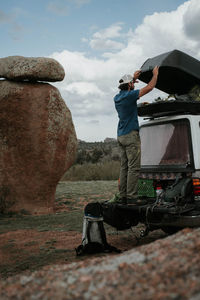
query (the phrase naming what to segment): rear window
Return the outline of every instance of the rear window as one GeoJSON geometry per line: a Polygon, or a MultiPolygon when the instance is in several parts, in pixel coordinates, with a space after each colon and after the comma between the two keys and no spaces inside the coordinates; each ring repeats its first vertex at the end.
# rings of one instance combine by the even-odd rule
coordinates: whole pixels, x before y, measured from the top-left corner
{"type": "Polygon", "coordinates": [[[152,166],[159,166],[182,165],[191,164],[190,151],[190,145],[189,122],[187,119],[182,120],[184,119],[171,122],[153,125],[142,126],[140,130],[141,142],[142,148],[141,165],[149,167],[152,166]]]}

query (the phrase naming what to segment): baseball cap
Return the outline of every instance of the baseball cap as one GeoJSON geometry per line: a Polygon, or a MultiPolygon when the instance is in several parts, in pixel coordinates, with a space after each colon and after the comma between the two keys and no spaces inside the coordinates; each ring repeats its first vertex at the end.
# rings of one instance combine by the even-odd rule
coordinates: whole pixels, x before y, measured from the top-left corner
{"type": "Polygon", "coordinates": [[[124,84],[126,84],[132,81],[133,80],[133,76],[128,74],[125,75],[119,80],[120,86],[124,84]]]}

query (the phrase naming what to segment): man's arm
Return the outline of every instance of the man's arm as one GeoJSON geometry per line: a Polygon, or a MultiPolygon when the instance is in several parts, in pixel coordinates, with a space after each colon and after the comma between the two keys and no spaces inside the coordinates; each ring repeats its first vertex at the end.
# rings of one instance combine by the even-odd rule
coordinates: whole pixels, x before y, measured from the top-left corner
{"type": "Polygon", "coordinates": [[[153,71],[153,76],[149,83],[144,87],[145,88],[140,89],[139,93],[139,97],[141,97],[153,90],[154,87],[156,86],[158,74],[159,68],[157,65],[156,68],[155,66],[153,70],[152,73],[153,71]]]}

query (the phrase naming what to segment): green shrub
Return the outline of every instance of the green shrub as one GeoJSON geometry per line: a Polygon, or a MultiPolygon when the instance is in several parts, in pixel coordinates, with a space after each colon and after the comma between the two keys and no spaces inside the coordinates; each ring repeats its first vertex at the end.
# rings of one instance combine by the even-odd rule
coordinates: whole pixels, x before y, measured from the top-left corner
{"type": "Polygon", "coordinates": [[[81,164],[77,164],[73,166],[66,172],[61,180],[64,181],[80,181],[101,180],[117,180],[119,176],[120,162],[118,161],[109,161],[111,162],[98,163],[94,164],[90,163],[81,164]]]}

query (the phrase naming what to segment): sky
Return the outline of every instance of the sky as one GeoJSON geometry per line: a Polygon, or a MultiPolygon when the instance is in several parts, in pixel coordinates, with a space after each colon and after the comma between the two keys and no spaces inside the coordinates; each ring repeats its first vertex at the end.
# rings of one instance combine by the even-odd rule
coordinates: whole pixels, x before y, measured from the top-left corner
{"type": "MultiPolygon", "coordinates": [[[[116,138],[118,119],[114,105],[113,98],[118,92],[118,81],[125,74],[132,74],[139,69],[146,59],[176,49],[180,50],[200,60],[200,0],[136,0],[27,0],[0,0],[0,36],[1,40],[0,57],[19,55],[29,57],[50,57],[59,61],[65,70],[65,79],[61,82],[53,83],[59,90],[66,104],[71,111],[77,138],[89,142],[102,141],[107,137],[116,138]]],[[[147,101],[152,102],[156,97],[165,95],[160,91],[156,89],[139,100],[141,102],[147,101]]],[[[143,87],[145,83],[139,82],[135,89],[143,87]]]]}

